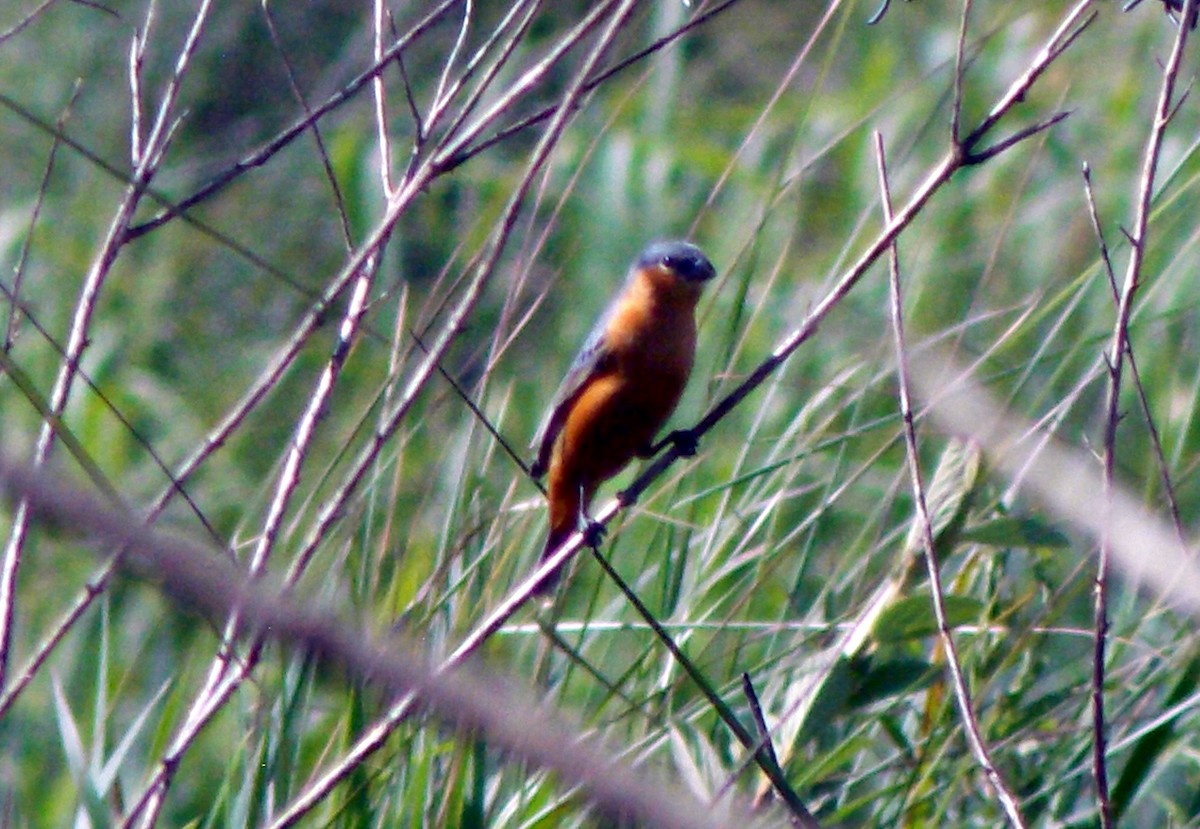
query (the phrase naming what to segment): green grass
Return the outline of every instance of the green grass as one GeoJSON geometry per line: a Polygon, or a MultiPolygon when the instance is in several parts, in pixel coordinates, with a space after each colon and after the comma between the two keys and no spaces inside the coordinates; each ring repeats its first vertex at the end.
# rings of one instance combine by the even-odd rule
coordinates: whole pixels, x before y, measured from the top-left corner
{"type": "MultiPolygon", "coordinates": [[[[397,630],[435,662],[443,660],[534,567],[546,531],[541,495],[492,430],[522,459],[553,390],[632,259],[649,238],[690,236],[720,271],[701,304],[697,366],[671,428],[691,424],[754,370],[826,295],[884,227],[871,133],[883,133],[894,203],[902,206],[946,152],[961,5],[894,2],[879,25],[866,27],[874,3],[840,5],[804,54],[826,4],[741,2],[592,90],[556,142],[507,233],[500,223],[547,122],[500,141],[427,183],[389,230],[356,340],[315,424],[265,568],[275,585],[296,574],[292,596],[382,640],[397,630]],[[438,365],[450,376],[417,374],[493,240],[504,241],[493,272],[438,365]],[[386,428],[360,479],[349,477],[386,428]]],[[[481,648],[481,664],[606,742],[609,751],[693,793],[750,802],[768,783],[736,731],[758,736],[743,673],[760,701],[783,778],[825,826],[998,826],[1007,818],[969,745],[933,614],[904,445],[885,262],[877,262],[790,358],[612,523],[602,553],[685,659],[679,658],[587,551],[578,556],[554,613],[523,607],[481,648]]],[[[204,457],[155,526],[231,550],[247,565],[352,299],[339,295],[278,377],[269,372],[305,316],[385,216],[371,85],[319,122],[338,196],[308,131],[181,217],[117,248],[97,296],[50,469],[85,488],[105,479],[129,509],[146,513],[183,466],[258,383],[265,394],[204,457]]],[[[1089,164],[1102,230],[1121,278],[1151,115],[1176,30],[1153,2],[1125,14],[1111,1],[995,130],[997,140],[1065,109],[1071,117],[981,165],[958,171],[898,238],[909,354],[948,348],[1006,407],[1101,463],[1114,303],[1088,213],[1081,167],[1089,164]]],[[[103,566],[82,528],[35,520],[20,548],[0,717],[0,813],[6,826],[118,825],[130,815],[199,697],[224,625],[179,609],[149,581],[118,574],[87,592],[103,566]],[[61,638],[24,684],[25,665],[56,632],[61,638]]],[[[985,450],[977,461],[916,402],[916,429],[949,619],[981,736],[1028,826],[1098,826],[1091,711],[1097,539],[1069,524],[985,450]]],[[[128,41],[146,9],[122,2],[111,11],[63,3],[0,42],[0,272],[4,272],[0,324],[13,333],[0,373],[4,458],[33,452],[79,301],[129,174],[128,41]]],[[[296,649],[269,642],[251,672],[182,752],[155,823],[165,826],[267,826],[338,762],[387,707],[378,687],[324,668],[296,649]]],[[[406,720],[299,819],[299,826],[561,826],[602,821],[556,772],[528,764],[501,740],[421,714],[406,720]]],[[[1194,619],[1117,573],[1110,584],[1105,698],[1111,808],[1121,826],[1199,826],[1194,619]]],[[[1129,336],[1186,535],[1199,514],[1196,216],[1199,112],[1189,96],[1168,125],[1129,336]]],[[[181,200],[302,116],[259,10],[213,11],[172,112],[184,118],[151,186],[163,198],[181,200]]],[[[462,9],[415,37],[402,56],[427,136],[417,136],[398,66],[384,71],[394,181],[402,181],[416,139],[418,161],[430,159],[478,83],[490,84],[465,123],[484,113],[597,4],[542,7],[512,38],[511,57],[487,39],[509,5],[479,4],[448,84],[479,49],[482,61],[440,120],[428,123],[462,9]]],[[[1034,58],[1069,4],[973,3],[967,35],[962,124],[969,130],[1034,58]]],[[[270,8],[308,106],[315,106],[371,64],[371,14],[323,16],[321,8],[270,8]]],[[[1127,372],[1115,447],[1116,480],[1162,520],[1171,518],[1146,416],[1127,372]]],[[[142,91],[147,122],[155,114],[189,21],[172,8],[148,32],[142,91]]],[[[483,137],[560,100],[598,34],[511,102],[483,137]]],[[[640,3],[607,57],[626,57],[709,7],[640,3]]],[[[407,32],[424,11],[396,8],[396,31],[407,32]]],[[[149,220],[158,208],[145,198],[130,223],[149,220]]],[[[634,477],[629,471],[605,490],[597,508],[634,477]]],[[[1190,41],[1180,87],[1196,77],[1190,41]]]]}

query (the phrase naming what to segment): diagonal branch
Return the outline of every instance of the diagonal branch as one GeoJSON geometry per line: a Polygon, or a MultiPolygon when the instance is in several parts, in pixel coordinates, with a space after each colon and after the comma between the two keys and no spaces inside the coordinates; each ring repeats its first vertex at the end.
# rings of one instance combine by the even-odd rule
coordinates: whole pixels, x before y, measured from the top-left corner
{"type": "Polygon", "coordinates": [[[280,641],[361,682],[377,685],[390,694],[410,694],[423,711],[456,728],[477,731],[513,756],[558,773],[565,784],[579,787],[601,812],[619,823],[631,820],[662,829],[717,829],[734,825],[755,826],[756,818],[735,806],[700,803],[681,788],[624,761],[598,739],[585,734],[551,710],[530,701],[530,694],[515,681],[468,665],[451,672],[436,668],[416,647],[394,638],[386,642],[371,642],[363,632],[270,589],[264,581],[251,579],[217,550],[146,528],[136,515],[109,507],[90,495],[72,491],[42,471],[0,460],[0,486],[10,498],[29,499],[41,514],[102,543],[101,549],[125,549],[123,567],[155,581],[176,603],[212,619],[227,618],[236,611],[241,617],[240,633],[280,641]]]}

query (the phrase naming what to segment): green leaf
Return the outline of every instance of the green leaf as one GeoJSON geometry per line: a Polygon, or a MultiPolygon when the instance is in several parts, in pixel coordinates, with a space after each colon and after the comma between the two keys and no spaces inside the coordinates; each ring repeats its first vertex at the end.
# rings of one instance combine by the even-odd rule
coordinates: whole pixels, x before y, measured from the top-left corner
{"type": "MultiPolygon", "coordinates": [[[[899,601],[884,611],[877,621],[873,632],[875,640],[881,643],[897,643],[934,634],[938,630],[931,600],[926,596],[914,596],[899,601]]],[[[980,617],[985,607],[984,603],[971,597],[950,595],[944,598],[947,621],[952,629],[958,625],[975,623],[980,617]]]]}
{"type": "MultiPolygon", "coordinates": [[[[961,527],[969,508],[980,477],[982,456],[978,444],[953,438],[945,448],[932,479],[926,488],[925,500],[935,542],[940,550],[952,548],[957,528],[961,527]]],[[[905,544],[905,549],[914,554],[922,549],[923,528],[915,514],[905,544]]]]}
{"type": "Polygon", "coordinates": [[[1000,547],[1052,548],[1061,549],[1069,546],[1069,539],[1061,532],[1035,517],[1002,517],[965,529],[962,534],[963,540],[1000,547]]]}
{"type": "Polygon", "coordinates": [[[813,736],[826,726],[839,714],[846,709],[853,685],[853,673],[849,660],[839,657],[811,699],[799,733],[800,740],[813,736]]]}
{"type": "MultiPolygon", "coordinates": [[[[1133,802],[1143,785],[1153,772],[1168,760],[1177,757],[1180,728],[1180,716],[1174,716],[1166,719],[1143,735],[1137,740],[1121,773],[1112,790],[1112,800],[1115,817],[1121,817],[1133,802]]],[[[1200,678],[1200,656],[1195,656],[1184,665],[1176,681],[1164,700],[1164,707],[1168,708],[1182,703],[1194,690],[1200,678]]]]}
{"type": "Polygon", "coordinates": [[[856,677],[856,684],[848,701],[850,707],[860,708],[891,697],[899,697],[929,686],[942,671],[924,659],[901,659],[880,660],[872,658],[856,659],[852,664],[856,677]]]}

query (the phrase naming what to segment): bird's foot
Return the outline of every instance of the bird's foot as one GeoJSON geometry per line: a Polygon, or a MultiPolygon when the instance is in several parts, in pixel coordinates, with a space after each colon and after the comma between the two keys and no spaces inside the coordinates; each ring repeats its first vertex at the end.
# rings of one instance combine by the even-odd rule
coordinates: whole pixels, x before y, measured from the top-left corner
{"type": "Polygon", "coordinates": [[[698,438],[692,429],[681,429],[672,431],[664,438],[664,442],[673,445],[677,453],[682,457],[692,457],[696,455],[698,450],[698,438]]]}
{"type": "Polygon", "coordinates": [[[678,429],[669,433],[656,443],[646,445],[639,449],[637,453],[639,457],[646,458],[652,457],[669,445],[673,447],[680,457],[691,457],[697,454],[698,446],[698,438],[692,429],[678,429]]]}
{"type": "Polygon", "coordinates": [[[583,516],[584,520],[582,531],[584,543],[595,550],[599,548],[607,532],[605,525],[593,520],[587,516],[583,516]]]}

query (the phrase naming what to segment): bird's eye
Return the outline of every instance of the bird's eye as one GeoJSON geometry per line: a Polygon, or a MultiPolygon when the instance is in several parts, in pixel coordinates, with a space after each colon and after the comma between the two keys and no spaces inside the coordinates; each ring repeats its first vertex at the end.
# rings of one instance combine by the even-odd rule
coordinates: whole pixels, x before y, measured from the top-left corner
{"type": "Polygon", "coordinates": [[[677,270],[679,262],[674,256],[665,256],[661,261],[663,266],[671,270],[677,270]]]}

